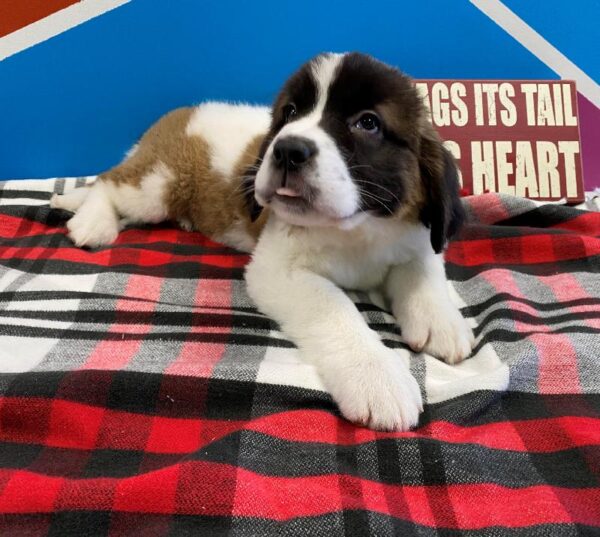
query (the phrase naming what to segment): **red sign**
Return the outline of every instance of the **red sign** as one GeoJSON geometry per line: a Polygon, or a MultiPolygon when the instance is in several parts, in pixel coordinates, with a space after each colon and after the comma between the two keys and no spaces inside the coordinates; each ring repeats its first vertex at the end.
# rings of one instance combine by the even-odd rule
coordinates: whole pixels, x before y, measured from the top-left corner
{"type": "Polygon", "coordinates": [[[579,123],[577,115],[576,89],[574,81],[550,81],[424,80],[415,82],[429,108],[432,122],[460,164],[462,186],[469,193],[497,192],[546,201],[565,199],[574,202],[584,200],[584,193],[580,149],[579,123]]]}

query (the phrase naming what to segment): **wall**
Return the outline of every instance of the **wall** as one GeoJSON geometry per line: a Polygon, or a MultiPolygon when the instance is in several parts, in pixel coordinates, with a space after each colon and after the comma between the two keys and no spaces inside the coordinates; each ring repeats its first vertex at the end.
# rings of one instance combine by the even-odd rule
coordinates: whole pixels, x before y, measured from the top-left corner
{"type": "MultiPolygon", "coordinates": [[[[480,9],[504,6],[495,0],[435,0],[416,2],[344,0],[305,0],[301,2],[226,0],[86,0],[77,3],[72,0],[2,0],[0,16],[0,68],[0,179],[94,174],[116,163],[150,123],[167,110],[209,98],[269,103],[283,80],[298,64],[320,51],[362,50],[373,54],[418,78],[561,78],[566,66],[544,61],[544,51],[531,52],[510,35],[515,28],[504,29],[480,9]]],[[[592,81],[579,98],[582,118],[584,173],[588,187],[600,183],[600,152],[592,149],[600,138],[600,90],[595,80],[600,80],[600,60],[593,37],[600,11],[599,2],[591,0],[577,2],[508,0],[503,3],[563,54],[592,81]]]]}

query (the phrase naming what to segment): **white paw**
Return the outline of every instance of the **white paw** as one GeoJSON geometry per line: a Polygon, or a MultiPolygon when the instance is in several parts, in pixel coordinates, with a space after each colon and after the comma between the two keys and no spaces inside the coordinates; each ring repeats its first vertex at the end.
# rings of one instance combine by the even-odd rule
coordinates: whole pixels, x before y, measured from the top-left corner
{"type": "Polygon", "coordinates": [[[53,194],[49,202],[50,207],[54,209],[61,209],[73,212],[76,212],[85,200],[91,189],[84,187],[72,189],[71,191],[61,195],[57,194],[53,194]]]}
{"type": "Polygon", "coordinates": [[[50,207],[54,209],[62,208],[61,205],[61,196],[57,194],[53,194],[50,199],[49,202],[50,207]]]}
{"type": "Polygon", "coordinates": [[[75,212],[79,207],[80,203],[77,203],[77,200],[74,200],[72,196],[66,195],[53,194],[50,199],[49,204],[51,208],[56,209],[62,209],[68,211],[75,212]]]}
{"type": "Polygon", "coordinates": [[[393,431],[405,431],[418,424],[419,415],[423,409],[422,399],[418,383],[399,354],[379,343],[375,350],[371,350],[359,359],[348,359],[348,367],[332,372],[332,378],[324,380],[343,416],[350,421],[378,430],[393,431]]]}
{"type": "Polygon", "coordinates": [[[456,307],[448,301],[443,301],[436,303],[430,302],[429,305],[411,303],[400,305],[395,314],[398,323],[404,340],[413,351],[420,352],[424,351],[451,364],[458,363],[470,355],[475,341],[472,330],[456,307]]]}
{"type": "Polygon", "coordinates": [[[117,237],[119,232],[119,223],[112,213],[101,217],[91,218],[89,215],[79,212],[67,222],[67,227],[69,231],[69,236],[78,247],[95,247],[102,246],[113,243],[117,237]]]}
{"type": "Polygon", "coordinates": [[[194,230],[194,226],[191,220],[190,220],[186,218],[182,218],[177,221],[181,229],[185,231],[192,231],[194,230]]]}

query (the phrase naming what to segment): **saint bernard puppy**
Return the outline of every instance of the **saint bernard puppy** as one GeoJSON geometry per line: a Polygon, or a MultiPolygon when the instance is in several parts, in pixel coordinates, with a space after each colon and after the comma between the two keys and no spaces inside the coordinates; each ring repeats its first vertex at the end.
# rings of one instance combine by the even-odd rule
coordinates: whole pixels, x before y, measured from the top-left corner
{"type": "Polygon", "coordinates": [[[303,359],[313,364],[346,419],[375,429],[401,431],[416,425],[423,405],[419,386],[400,355],[381,341],[342,289],[382,289],[407,344],[416,352],[425,352],[453,364],[469,356],[474,342],[474,335],[449,296],[441,250],[463,221],[455,163],[428,120],[425,106],[409,78],[397,70],[361,53],[321,54],[304,65],[285,83],[272,108],[211,102],[170,112],[149,129],[120,165],[100,175],[94,184],[51,199],[51,206],[75,212],[67,224],[69,235],[77,246],[97,247],[113,242],[126,223],[155,223],[171,219],[233,247],[253,253],[246,271],[247,291],[260,310],[279,323],[284,333],[296,344],[303,359]]]}

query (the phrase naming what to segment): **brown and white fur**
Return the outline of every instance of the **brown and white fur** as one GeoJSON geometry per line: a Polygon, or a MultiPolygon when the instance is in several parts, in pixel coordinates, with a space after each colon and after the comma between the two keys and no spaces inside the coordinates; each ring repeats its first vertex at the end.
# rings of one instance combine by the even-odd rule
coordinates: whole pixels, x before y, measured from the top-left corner
{"type": "Polygon", "coordinates": [[[248,213],[242,179],[248,168],[255,163],[266,131],[270,124],[270,112],[269,108],[209,102],[196,107],[181,108],[168,113],[149,129],[129,152],[122,163],[102,174],[92,186],[52,198],[50,206],[76,212],[67,224],[69,235],[77,246],[96,247],[112,243],[124,225],[139,223],[158,223],[169,219],[176,220],[183,228],[200,230],[216,240],[245,251],[251,251],[255,244],[265,217],[258,222],[252,222],[248,213]]]}
{"type": "Polygon", "coordinates": [[[70,236],[78,246],[97,246],[113,242],[123,224],[171,219],[234,247],[254,253],[246,271],[247,290],[261,311],[275,319],[298,347],[303,358],[314,364],[345,418],[378,429],[405,430],[417,424],[422,402],[419,386],[402,359],[371,330],[343,289],[382,289],[408,345],[417,352],[423,350],[452,364],[470,355],[474,335],[449,296],[441,252],[448,238],[459,228],[463,213],[458,195],[456,166],[426,117],[425,109],[410,80],[398,71],[363,54],[322,54],[301,67],[285,84],[272,109],[211,103],[171,112],[150,129],[120,165],[101,176],[92,187],[52,198],[52,206],[76,212],[68,223],[70,236]]]}

